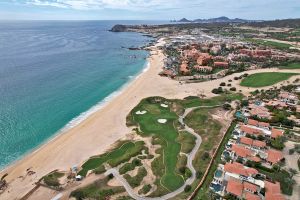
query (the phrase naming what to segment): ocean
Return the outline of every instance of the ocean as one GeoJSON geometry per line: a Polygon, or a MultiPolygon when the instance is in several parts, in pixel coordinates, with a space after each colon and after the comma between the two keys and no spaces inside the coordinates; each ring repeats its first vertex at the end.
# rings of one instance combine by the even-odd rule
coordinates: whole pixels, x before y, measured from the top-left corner
{"type": "Polygon", "coordinates": [[[137,33],[114,33],[107,31],[115,24],[149,24],[158,22],[123,21],[2,21],[0,25],[0,156],[0,169],[19,159],[53,137],[61,131],[74,126],[114,96],[127,84],[146,68],[148,52],[144,51],[131,51],[126,48],[131,47],[138,47],[149,43],[152,39],[137,33]]]}

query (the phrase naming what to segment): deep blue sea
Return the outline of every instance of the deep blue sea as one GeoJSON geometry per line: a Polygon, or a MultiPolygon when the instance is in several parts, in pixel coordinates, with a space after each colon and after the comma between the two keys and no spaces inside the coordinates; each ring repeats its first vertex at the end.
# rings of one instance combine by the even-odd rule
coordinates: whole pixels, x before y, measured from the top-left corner
{"type": "Polygon", "coordinates": [[[106,31],[116,24],[147,24],[152,22],[130,21],[5,21],[0,23],[0,169],[23,156],[51,138],[73,120],[85,117],[82,114],[108,98],[141,72],[145,66],[148,51],[131,51],[123,47],[136,47],[149,43],[152,39],[136,33],[114,33],[106,31]]]}

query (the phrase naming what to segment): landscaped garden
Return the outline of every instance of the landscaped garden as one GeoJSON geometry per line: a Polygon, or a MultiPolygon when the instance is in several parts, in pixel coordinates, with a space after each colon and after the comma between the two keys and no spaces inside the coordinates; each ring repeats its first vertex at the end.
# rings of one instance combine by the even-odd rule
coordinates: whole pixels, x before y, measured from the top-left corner
{"type": "Polygon", "coordinates": [[[261,87],[270,86],[282,81],[286,80],[290,78],[295,75],[299,75],[296,73],[290,73],[272,72],[266,72],[262,73],[258,73],[254,74],[248,76],[242,80],[240,85],[242,86],[249,87],[261,87]]]}

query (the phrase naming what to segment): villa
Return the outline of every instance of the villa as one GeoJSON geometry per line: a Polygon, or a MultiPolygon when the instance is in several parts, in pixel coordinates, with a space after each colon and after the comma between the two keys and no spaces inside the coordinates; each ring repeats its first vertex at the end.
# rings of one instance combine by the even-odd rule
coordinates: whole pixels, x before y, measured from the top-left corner
{"type": "Polygon", "coordinates": [[[227,62],[214,62],[214,67],[221,68],[228,68],[229,67],[229,63],[227,62]]]}
{"type": "Polygon", "coordinates": [[[201,66],[197,65],[193,67],[196,71],[204,72],[207,73],[212,72],[213,68],[209,66],[201,66]]]}

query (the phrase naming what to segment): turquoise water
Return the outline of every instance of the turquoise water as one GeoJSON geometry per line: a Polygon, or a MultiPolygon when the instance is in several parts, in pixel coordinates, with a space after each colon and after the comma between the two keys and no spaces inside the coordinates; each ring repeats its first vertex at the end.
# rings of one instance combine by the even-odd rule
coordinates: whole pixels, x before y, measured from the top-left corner
{"type": "MultiPolygon", "coordinates": [[[[97,21],[65,22],[43,21],[41,22],[0,22],[0,146],[0,169],[29,152],[53,136],[75,118],[106,98],[115,91],[119,90],[122,86],[143,70],[149,52],[143,51],[131,51],[123,47],[141,46],[149,42],[151,39],[136,33],[113,33],[106,31],[118,22],[110,21],[97,21]]],[[[141,22],[127,22],[127,24],[142,23],[141,22]]]]}

